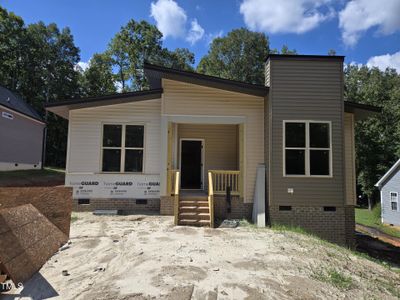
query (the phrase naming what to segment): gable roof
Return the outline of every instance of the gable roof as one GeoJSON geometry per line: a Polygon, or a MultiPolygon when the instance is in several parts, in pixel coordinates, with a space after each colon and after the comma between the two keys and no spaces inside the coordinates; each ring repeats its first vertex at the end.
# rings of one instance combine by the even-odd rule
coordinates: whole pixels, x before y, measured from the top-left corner
{"type": "Polygon", "coordinates": [[[376,187],[381,188],[389,177],[400,167],[400,159],[387,171],[375,185],[376,187]]]}
{"type": "Polygon", "coordinates": [[[119,93],[103,96],[93,97],[89,97],[74,99],[66,100],[57,102],[49,103],[45,105],[46,110],[50,111],[67,119],[69,110],[76,109],[110,105],[149,100],[162,98],[161,97],[163,90],[161,89],[153,89],[149,90],[132,92],[119,93]]]}
{"type": "Polygon", "coordinates": [[[0,86],[0,105],[6,108],[19,113],[26,116],[34,119],[43,123],[44,123],[43,119],[40,116],[33,108],[20,97],[16,94],[7,89],[7,88],[0,86]]]}
{"type": "Polygon", "coordinates": [[[246,83],[247,82],[236,81],[208,75],[201,74],[196,72],[186,71],[151,64],[144,62],[144,71],[149,80],[151,88],[161,88],[161,80],[162,78],[174,80],[215,88],[236,92],[263,97],[268,93],[269,88],[263,85],[246,83]]]}

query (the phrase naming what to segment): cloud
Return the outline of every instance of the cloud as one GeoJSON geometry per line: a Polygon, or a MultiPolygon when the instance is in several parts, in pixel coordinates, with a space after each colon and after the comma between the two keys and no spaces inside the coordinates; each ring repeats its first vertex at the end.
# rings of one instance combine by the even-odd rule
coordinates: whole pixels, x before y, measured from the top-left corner
{"type": "Polygon", "coordinates": [[[369,67],[377,67],[381,70],[384,71],[387,67],[391,68],[396,69],[399,74],[400,72],[400,51],[397,52],[393,54],[388,54],[377,56],[370,57],[367,63],[368,68],[369,67]]]}
{"type": "Polygon", "coordinates": [[[74,68],[76,70],[74,71],[82,72],[86,71],[89,67],[90,63],[90,59],[88,62],[81,61],[76,64],[74,68]]]}
{"type": "Polygon", "coordinates": [[[224,32],[225,31],[221,30],[219,31],[214,33],[210,33],[206,35],[206,40],[208,45],[212,43],[212,42],[215,38],[219,38],[223,36],[224,32]]]}
{"type": "Polygon", "coordinates": [[[354,0],[349,2],[348,2],[343,10],[339,12],[339,26],[342,31],[342,38],[344,43],[348,46],[355,46],[362,35],[370,28],[376,28],[378,33],[385,35],[388,35],[400,30],[400,0],[354,0]]]}
{"type": "Polygon", "coordinates": [[[191,23],[191,27],[189,31],[188,32],[186,39],[189,42],[193,45],[198,41],[204,37],[205,31],[200,25],[197,21],[197,19],[194,19],[191,23]]]}
{"type": "Polygon", "coordinates": [[[186,31],[185,28],[187,18],[186,13],[175,1],[171,0],[159,0],[156,2],[151,2],[151,17],[155,18],[157,28],[161,31],[165,39],[170,36],[176,38],[185,36],[186,31]]]}
{"type": "Polygon", "coordinates": [[[303,33],[311,30],[315,28],[321,23],[332,18],[335,14],[334,10],[329,5],[332,0],[287,0],[283,1],[269,0],[243,0],[240,6],[240,13],[243,15],[245,24],[252,30],[257,30],[272,33],[303,33]]]}
{"type": "MultiPolygon", "coordinates": [[[[151,11],[150,16],[154,18],[156,22],[157,27],[163,35],[164,39],[168,37],[179,38],[183,38],[187,41],[192,45],[203,38],[205,34],[205,31],[202,26],[198,23],[197,19],[193,19],[190,24],[190,28],[187,28],[188,25],[187,22],[188,17],[184,9],[177,4],[174,0],[158,0],[154,3],[153,1],[151,4],[151,11]]],[[[196,6],[196,10],[200,9],[200,6],[196,6]]]]}
{"type": "Polygon", "coordinates": [[[120,93],[122,92],[122,83],[118,81],[114,81],[114,85],[116,89],[117,92],[120,93]]]}

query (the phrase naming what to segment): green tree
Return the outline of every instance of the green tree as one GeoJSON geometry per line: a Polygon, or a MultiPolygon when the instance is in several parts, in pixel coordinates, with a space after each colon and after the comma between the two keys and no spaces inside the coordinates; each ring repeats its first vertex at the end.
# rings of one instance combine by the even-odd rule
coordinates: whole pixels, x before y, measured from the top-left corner
{"type": "Polygon", "coordinates": [[[42,22],[25,26],[23,20],[0,7],[0,58],[0,84],[19,94],[45,118],[48,130],[46,148],[47,165],[65,166],[65,154],[67,135],[67,122],[52,114],[44,113],[43,104],[51,100],[60,100],[74,97],[79,93],[78,82],[78,73],[73,69],[79,60],[79,50],[74,44],[73,37],[68,28],[60,30],[55,24],[46,25],[42,22]]]}
{"type": "Polygon", "coordinates": [[[137,22],[131,19],[126,26],[122,27],[109,44],[108,52],[116,70],[115,77],[115,81],[122,87],[122,91],[139,90],[147,88],[147,83],[143,68],[143,64],[146,60],[151,63],[159,64],[170,67],[189,70],[193,68],[191,66],[194,62],[194,54],[187,49],[178,48],[174,52],[162,47],[162,33],[158,30],[156,26],[152,25],[145,21],[137,22]]]}
{"type": "Polygon", "coordinates": [[[382,108],[382,113],[376,118],[369,118],[363,121],[359,121],[356,126],[355,134],[357,179],[362,191],[368,198],[370,209],[373,204],[375,190],[374,185],[398,158],[400,154],[400,129],[399,125],[400,117],[400,77],[394,69],[388,69],[385,71],[381,71],[377,68],[370,69],[365,66],[360,67],[352,65],[348,65],[345,69],[345,97],[350,101],[378,106],[382,108]]]}
{"type": "Polygon", "coordinates": [[[235,80],[257,84],[264,84],[264,73],[265,61],[269,53],[269,44],[268,37],[263,33],[254,32],[244,28],[231,31],[225,37],[215,38],[212,42],[208,54],[201,59],[196,71],[209,75],[235,80]]]}
{"type": "Polygon", "coordinates": [[[112,61],[110,56],[106,54],[101,54],[96,53],[92,57],[89,62],[89,67],[85,70],[79,70],[81,74],[81,79],[80,85],[82,90],[82,94],[86,96],[97,96],[111,94],[116,92],[116,89],[114,81],[114,76],[112,70],[112,61]]]}
{"type": "Polygon", "coordinates": [[[22,18],[0,7],[0,81],[1,84],[13,90],[16,90],[18,86],[20,74],[23,67],[23,63],[27,60],[26,55],[28,51],[27,45],[25,41],[26,37],[26,30],[22,18]]]}

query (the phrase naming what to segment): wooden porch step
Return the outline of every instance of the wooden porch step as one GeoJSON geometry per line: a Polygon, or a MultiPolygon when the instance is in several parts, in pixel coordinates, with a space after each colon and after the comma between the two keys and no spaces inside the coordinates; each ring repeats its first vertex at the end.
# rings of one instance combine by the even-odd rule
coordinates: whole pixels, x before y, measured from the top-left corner
{"type": "Polygon", "coordinates": [[[180,212],[209,212],[209,207],[207,206],[180,206],[179,209],[180,212]]]}
{"type": "Polygon", "coordinates": [[[209,204],[207,200],[188,200],[180,199],[179,204],[180,207],[184,206],[188,206],[207,207],[209,206],[209,204]]]}
{"type": "Polygon", "coordinates": [[[183,212],[179,214],[180,219],[185,220],[210,220],[210,214],[208,213],[187,212],[183,212]]]}
{"type": "Polygon", "coordinates": [[[200,220],[186,219],[182,219],[180,220],[179,221],[179,225],[197,226],[210,226],[210,221],[208,220],[200,220]]]}

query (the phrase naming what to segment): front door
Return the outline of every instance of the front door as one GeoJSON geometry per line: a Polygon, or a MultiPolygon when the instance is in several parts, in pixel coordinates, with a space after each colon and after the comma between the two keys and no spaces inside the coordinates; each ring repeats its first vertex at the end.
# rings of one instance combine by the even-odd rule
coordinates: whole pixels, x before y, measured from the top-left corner
{"type": "Polygon", "coordinates": [[[203,171],[202,173],[203,163],[202,159],[203,147],[203,140],[181,140],[181,159],[180,163],[181,179],[181,189],[201,189],[203,184],[202,179],[203,171]]]}

